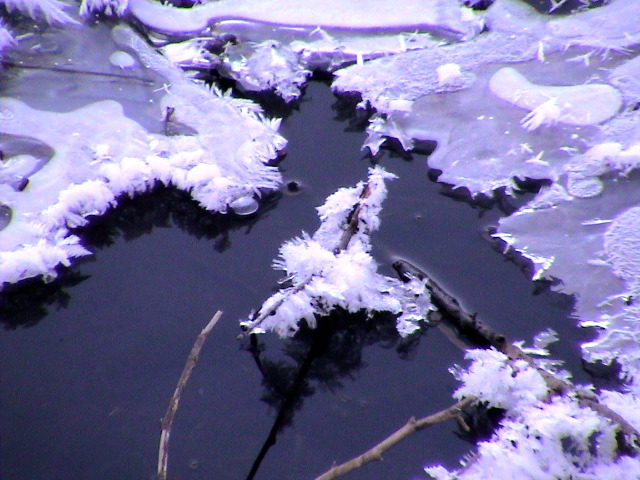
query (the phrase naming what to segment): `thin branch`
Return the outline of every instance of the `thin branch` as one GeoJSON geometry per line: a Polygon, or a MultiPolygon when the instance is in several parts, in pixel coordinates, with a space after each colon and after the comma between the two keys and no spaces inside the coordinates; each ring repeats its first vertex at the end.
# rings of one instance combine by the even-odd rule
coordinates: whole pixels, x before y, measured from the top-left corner
{"type": "Polygon", "coordinates": [[[201,331],[196,340],[188,357],[184,368],[182,372],[166,413],[161,422],[162,431],[160,441],[158,461],[158,480],[166,480],[167,476],[168,452],[170,434],[172,425],[183,391],[198,360],[200,352],[208,335],[222,315],[222,311],[217,311],[205,328],[201,331]]]}
{"type": "Polygon", "coordinates": [[[413,417],[401,428],[366,452],[340,465],[334,466],[314,480],[332,480],[362,466],[367,463],[374,460],[382,460],[382,454],[405,438],[422,429],[445,421],[454,418],[458,418],[462,410],[470,405],[477,400],[475,397],[468,397],[448,408],[439,412],[417,420],[413,417]]]}
{"type": "Polygon", "coordinates": [[[504,336],[494,331],[486,324],[464,310],[461,306],[456,298],[451,295],[446,291],[423,271],[417,267],[405,260],[399,260],[393,263],[393,267],[401,279],[406,282],[413,278],[423,280],[427,279],[426,286],[431,295],[433,304],[446,314],[455,326],[463,333],[468,334],[483,343],[491,345],[499,350],[506,340],[504,336]]]}
{"type": "Polygon", "coordinates": [[[369,184],[365,184],[359,197],[359,201],[355,205],[347,217],[345,227],[340,240],[334,251],[336,254],[347,249],[350,241],[359,230],[360,226],[360,218],[359,216],[362,209],[362,205],[361,201],[369,197],[371,193],[371,190],[369,184]]]}

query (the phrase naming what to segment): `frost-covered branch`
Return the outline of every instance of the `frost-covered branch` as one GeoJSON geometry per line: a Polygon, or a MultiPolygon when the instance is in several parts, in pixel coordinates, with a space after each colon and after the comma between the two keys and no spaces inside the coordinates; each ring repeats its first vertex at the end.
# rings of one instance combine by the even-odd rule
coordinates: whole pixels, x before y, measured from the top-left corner
{"type": "Polygon", "coordinates": [[[356,187],[340,189],[329,197],[324,205],[317,208],[322,224],[312,237],[306,234],[286,242],[280,247],[280,258],[274,263],[275,267],[284,270],[292,285],[281,290],[268,299],[250,319],[241,324],[247,333],[261,333],[270,329],[282,336],[291,336],[297,331],[300,320],[305,320],[310,327],[316,327],[316,316],[326,315],[338,307],[353,313],[362,310],[369,312],[384,311],[399,314],[397,329],[404,336],[418,329],[418,323],[432,306],[424,292],[424,284],[418,280],[405,284],[395,279],[378,274],[376,264],[370,253],[369,234],[379,227],[379,214],[386,192],[384,181],[395,177],[380,167],[370,168],[368,181],[359,183],[356,187]]]}
{"type": "Polygon", "coordinates": [[[593,475],[598,478],[597,472],[624,472],[637,471],[640,463],[636,456],[640,443],[640,419],[635,412],[640,402],[634,395],[605,391],[597,393],[590,389],[574,385],[544,364],[537,361],[517,344],[509,341],[460,307],[459,302],[444,290],[424,272],[405,261],[398,261],[393,265],[403,280],[418,278],[425,281],[433,302],[461,332],[469,333],[491,349],[485,350],[469,350],[466,356],[473,362],[465,369],[457,367],[451,371],[463,384],[453,395],[458,399],[473,398],[506,411],[506,418],[499,429],[489,441],[480,443],[478,453],[460,471],[451,473],[442,467],[429,467],[426,472],[439,480],[458,478],[469,479],[486,478],[487,472],[504,471],[513,472],[509,478],[545,479],[550,471],[557,478],[571,478],[578,475],[593,475]]]}

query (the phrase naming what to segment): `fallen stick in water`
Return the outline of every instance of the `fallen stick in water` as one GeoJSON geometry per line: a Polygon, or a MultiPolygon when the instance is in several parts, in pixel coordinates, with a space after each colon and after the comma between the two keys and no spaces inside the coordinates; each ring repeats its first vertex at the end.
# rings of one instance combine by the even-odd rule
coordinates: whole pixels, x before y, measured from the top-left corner
{"type": "Polygon", "coordinates": [[[198,360],[200,352],[208,335],[222,315],[222,311],[217,311],[205,328],[201,331],[196,340],[188,357],[184,368],[182,372],[166,413],[161,422],[162,429],[160,441],[158,460],[158,480],[166,480],[167,476],[168,452],[170,434],[172,425],[183,391],[198,360]]]}

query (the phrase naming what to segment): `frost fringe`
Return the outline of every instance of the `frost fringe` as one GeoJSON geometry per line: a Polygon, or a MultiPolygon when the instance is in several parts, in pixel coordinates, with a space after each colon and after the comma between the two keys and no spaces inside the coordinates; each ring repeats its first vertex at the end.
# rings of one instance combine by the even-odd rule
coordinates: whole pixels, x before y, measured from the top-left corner
{"type": "Polygon", "coordinates": [[[370,254],[369,234],[379,227],[379,214],[386,192],[384,180],[396,177],[380,167],[374,167],[369,170],[369,177],[366,183],[360,182],[355,188],[343,188],[332,194],[318,211],[322,224],[312,237],[305,233],[300,237],[284,243],[280,249],[280,258],[274,262],[274,267],[285,271],[292,285],[279,291],[263,303],[262,307],[241,325],[247,334],[260,333],[271,330],[284,337],[292,336],[298,330],[300,321],[304,320],[313,329],[316,325],[316,316],[324,316],[338,307],[353,313],[363,310],[368,312],[385,311],[398,314],[397,328],[402,336],[414,332],[432,305],[424,294],[424,283],[417,281],[405,284],[395,279],[378,274],[376,264],[370,254]]]}

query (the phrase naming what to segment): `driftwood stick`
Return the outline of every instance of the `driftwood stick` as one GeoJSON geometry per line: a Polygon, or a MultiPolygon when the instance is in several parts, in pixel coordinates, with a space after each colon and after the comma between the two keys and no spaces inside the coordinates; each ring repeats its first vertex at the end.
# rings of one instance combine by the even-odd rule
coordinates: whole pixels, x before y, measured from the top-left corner
{"type": "Polygon", "coordinates": [[[472,404],[477,399],[474,397],[469,397],[444,410],[420,419],[411,418],[404,426],[366,452],[340,465],[333,466],[326,472],[314,480],[332,480],[362,466],[367,463],[374,460],[382,460],[382,454],[405,438],[422,429],[450,419],[459,417],[462,410],[472,404]]]}
{"type": "Polygon", "coordinates": [[[201,331],[196,340],[188,357],[184,368],[182,372],[166,413],[161,422],[162,431],[160,441],[158,461],[158,480],[166,480],[167,476],[168,452],[170,434],[172,425],[183,391],[198,360],[200,352],[208,335],[222,315],[222,311],[217,311],[205,328],[201,331]]]}
{"type": "Polygon", "coordinates": [[[422,280],[426,280],[426,287],[430,293],[434,304],[445,313],[448,320],[463,333],[469,334],[487,345],[492,346],[506,355],[512,360],[522,359],[538,370],[545,380],[549,388],[556,393],[565,393],[572,388],[571,384],[555,377],[548,372],[538,367],[533,359],[519,348],[507,340],[505,336],[496,332],[486,324],[464,310],[456,299],[446,291],[424,272],[417,267],[404,260],[398,260],[392,265],[404,282],[413,277],[422,280]]]}
{"type": "Polygon", "coordinates": [[[563,395],[570,393],[575,394],[581,405],[588,407],[617,424],[624,435],[631,438],[631,442],[636,449],[640,449],[640,433],[622,417],[605,405],[599,402],[596,396],[590,392],[575,388],[572,384],[556,377],[547,371],[537,366],[533,358],[528,355],[500,334],[494,331],[486,324],[478,320],[472,315],[463,310],[456,299],[443,289],[431,278],[419,268],[404,260],[397,260],[393,265],[400,278],[405,281],[415,278],[427,280],[426,287],[431,294],[433,303],[445,313],[445,317],[463,333],[468,333],[503,353],[512,361],[523,360],[538,371],[545,381],[552,394],[563,395]]]}

